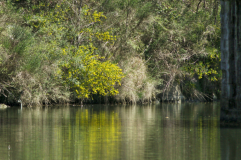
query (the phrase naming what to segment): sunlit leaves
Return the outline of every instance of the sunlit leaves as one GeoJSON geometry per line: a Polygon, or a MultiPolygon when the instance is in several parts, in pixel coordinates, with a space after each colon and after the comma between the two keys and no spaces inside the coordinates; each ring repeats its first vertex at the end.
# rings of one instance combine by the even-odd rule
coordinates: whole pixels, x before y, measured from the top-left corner
{"type": "Polygon", "coordinates": [[[76,93],[79,98],[89,98],[90,94],[113,95],[119,94],[115,87],[116,83],[120,85],[120,82],[123,77],[122,71],[117,65],[113,64],[109,61],[102,62],[100,61],[101,57],[93,54],[94,48],[90,46],[80,46],[76,52],[72,52],[66,53],[66,49],[63,49],[63,56],[71,56],[71,60],[60,62],[61,70],[57,72],[65,82],[67,84],[71,86],[71,87],[76,93]]]}
{"type": "Polygon", "coordinates": [[[221,78],[221,74],[219,69],[219,65],[217,62],[221,61],[220,53],[217,49],[213,48],[207,48],[208,53],[209,53],[207,57],[206,56],[205,61],[199,61],[190,65],[185,66],[184,69],[192,75],[197,74],[199,79],[203,78],[205,75],[209,80],[213,81],[217,81],[221,78]]]}
{"type": "MultiPolygon", "coordinates": [[[[46,41],[54,47],[57,47],[58,49],[54,49],[56,53],[52,52],[50,48],[51,53],[49,53],[47,57],[52,60],[55,60],[50,57],[55,57],[58,64],[59,69],[56,74],[57,79],[62,79],[64,85],[70,86],[70,88],[78,98],[89,98],[90,94],[111,95],[115,95],[119,93],[115,88],[116,83],[120,85],[121,78],[123,78],[123,74],[120,68],[116,65],[96,54],[97,48],[94,42],[98,41],[98,43],[105,42],[113,43],[116,39],[116,36],[113,36],[109,30],[103,31],[98,28],[102,23],[102,19],[106,19],[106,16],[101,12],[94,11],[84,5],[80,10],[73,5],[68,1],[64,0],[53,6],[54,9],[46,11],[46,10],[41,11],[37,14],[29,17],[27,23],[31,26],[36,29],[38,35],[45,37],[46,41]],[[59,57],[59,49],[61,50],[61,54],[59,57]]],[[[39,8],[44,7],[41,5],[34,7],[39,8]]]]}

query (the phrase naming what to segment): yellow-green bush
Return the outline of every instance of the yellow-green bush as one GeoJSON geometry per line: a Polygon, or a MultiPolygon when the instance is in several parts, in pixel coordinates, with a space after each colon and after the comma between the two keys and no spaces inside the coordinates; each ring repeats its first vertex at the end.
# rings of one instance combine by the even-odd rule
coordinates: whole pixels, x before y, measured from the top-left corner
{"type": "Polygon", "coordinates": [[[79,98],[89,98],[90,94],[110,95],[114,95],[118,94],[118,90],[114,88],[116,84],[120,84],[121,79],[123,78],[123,74],[121,69],[117,65],[112,63],[108,61],[101,62],[102,57],[98,56],[93,53],[95,49],[93,46],[80,46],[76,52],[68,52],[67,49],[63,49],[63,56],[69,61],[61,61],[59,66],[60,68],[58,72],[57,71],[57,76],[61,76],[65,84],[69,85],[76,93],[79,98]]]}
{"type": "MultiPolygon", "coordinates": [[[[120,84],[123,75],[122,71],[117,64],[111,62],[108,58],[99,56],[97,46],[103,42],[112,44],[116,39],[109,30],[100,30],[101,20],[106,18],[103,13],[91,10],[85,5],[80,11],[71,1],[63,0],[50,4],[51,2],[31,4],[32,8],[25,9],[21,8],[19,10],[24,11],[28,10],[22,20],[25,26],[11,22],[10,29],[4,28],[4,36],[1,37],[1,50],[6,51],[6,55],[0,57],[0,62],[1,70],[5,69],[9,70],[10,65],[8,65],[6,58],[11,57],[16,63],[11,66],[11,72],[6,72],[4,78],[11,82],[10,86],[16,91],[15,100],[21,98],[24,105],[47,104],[53,102],[65,102],[69,100],[70,96],[70,91],[73,98],[77,97],[82,99],[89,98],[91,94],[110,95],[115,95],[119,93],[115,87],[120,84]]],[[[8,90],[2,86],[3,77],[0,77],[0,89],[8,90]]],[[[0,14],[0,18],[4,17],[4,13],[0,14]]]]}

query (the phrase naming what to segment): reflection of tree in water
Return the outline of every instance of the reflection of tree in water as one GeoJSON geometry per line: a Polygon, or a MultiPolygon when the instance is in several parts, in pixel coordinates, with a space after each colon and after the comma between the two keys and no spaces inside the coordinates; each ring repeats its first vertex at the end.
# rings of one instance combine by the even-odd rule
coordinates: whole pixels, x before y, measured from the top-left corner
{"type": "Polygon", "coordinates": [[[133,107],[120,108],[122,123],[126,129],[122,130],[122,135],[129,137],[128,143],[122,145],[122,149],[125,150],[126,159],[147,159],[149,158],[174,160],[179,159],[187,160],[188,159],[220,159],[219,124],[219,111],[217,106],[210,106],[210,104],[162,104],[159,106],[144,106],[140,107],[132,106],[133,107]]]}
{"type": "Polygon", "coordinates": [[[117,109],[120,114],[120,118],[122,119],[122,139],[126,140],[122,143],[121,149],[121,153],[122,159],[135,159],[140,160],[144,158],[146,149],[145,146],[147,140],[148,140],[146,136],[149,131],[148,130],[152,128],[155,128],[154,123],[155,125],[155,110],[156,109],[151,106],[137,106],[133,105],[135,106],[121,106],[117,109]],[[153,127],[148,127],[148,126],[152,126],[153,127]]]}
{"type": "Polygon", "coordinates": [[[84,156],[89,158],[87,159],[116,159],[119,157],[118,150],[119,152],[120,137],[121,133],[120,130],[121,124],[117,113],[113,112],[108,113],[104,111],[88,113],[92,111],[85,109],[84,111],[80,110],[77,111],[76,116],[76,134],[74,135],[79,135],[81,146],[80,149],[82,148],[83,152],[81,153],[87,156],[84,156]]]}
{"type": "Polygon", "coordinates": [[[239,160],[241,156],[241,129],[239,128],[221,128],[220,130],[221,152],[222,156],[222,160],[239,160]]]}
{"type": "Polygon", "coordinates": [[[226,159],[241,157],[238,146],[240,143],[240,130],[235,130],[219,128],[219,106],[215,104],[197,104],[171,104],[132,106],[119,106],[109,107],[101,106],[86,108],[69,108],[31,109],[24,109],[20,113],[16,109],[0,112],[0,159],[16,159],[21,160],[36,159],[55,159],[59,160],[64,159],[134,159],[138,160],[147,159],[190,160],[215,159],[226,159]],[[7,149],[10,144],[11,150],[7,149]],[[235,131],[236,135],[230,131],[235,131]]]}
{"type": "MultiPolygon", "coordinates": [[[[120,136],[120,126],[121,124],[117,114],[114,112],[109,113],[105,111],[94,112],[86,109],[80,109],[62,108],[60,109],[24,109],[21,113],[17,113],[17,110],[6,115],[8,122],[5,122],[6,128],[0,128],[0,152],[7,148],[8,144],[11,146],[10,155],[11,159],[25,160],[50,159],[56,160],[67,159],[98,159],[101,157],[104,159],[114,159],[118,156],[120,136]]],[[[7,150],[1,153],[0,159],[8,159],[7,150]]]]}

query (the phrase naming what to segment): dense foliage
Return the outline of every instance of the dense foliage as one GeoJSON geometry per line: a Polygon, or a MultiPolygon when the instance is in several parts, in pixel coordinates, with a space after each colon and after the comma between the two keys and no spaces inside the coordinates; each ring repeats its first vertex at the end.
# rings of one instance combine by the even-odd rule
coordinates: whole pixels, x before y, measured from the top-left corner
{"type": "Polygon", "coordinates": [[[220,95],[221,72],[219,67],[220,59],[220,6],[218,0],[165,0],[161,1],[157,0],[150,1],[142,0],[91,0],[85,1],[51,0],[8,0],[0,2],[0,97],[0,101],[7,103],[16,102],[20,97],[26,105],[57,103],[80,100],[91,99],[100,96],[119,102],[141,102],[150,101],[161,93],[166,92],[174,85],[180,85],[183,93],[188,98],[211,99],[213,94],[220,95]]]}

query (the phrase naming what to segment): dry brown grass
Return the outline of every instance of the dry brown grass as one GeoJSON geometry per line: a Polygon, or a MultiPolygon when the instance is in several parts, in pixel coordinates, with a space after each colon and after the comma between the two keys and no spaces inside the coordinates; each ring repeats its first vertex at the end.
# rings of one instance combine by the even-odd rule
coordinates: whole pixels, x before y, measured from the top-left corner
{"type": "Polygon", "coordinates": [[[32,75],[29,73],[25,71],[20,72],[13,78],[13,82],[20,88],[18,88],[22,93],[22,94],[20,98],[22,100],[23,104],[23,105],[34,106],[40,106],[44,104],[47,105],[53,103],[64,103],[69,101],[70,93],[67,87],[65,87],[60,83],[58,83],[58,80],[54,78],[51,78],[53,73],[53,71],[57,67],[53,66],[44,66],[42,69],[42,75],[41,73],[32,75]]]}
{"type": "Polygon", "coordinates": [[[155,85],[154,81],[150,80],[147,74],[147,70],[146,66],[144,62],[141,58],[137,57],[131,57],[126,61],[120,64],[123,69],[123,71],[126,75],[124,79],[122,80],[122,84],[119,88],[119,95],[116,96],[115,99],[120,102],[125,103],[131,103],[151,101],[153,95],[155,91],[155,85]]]}

